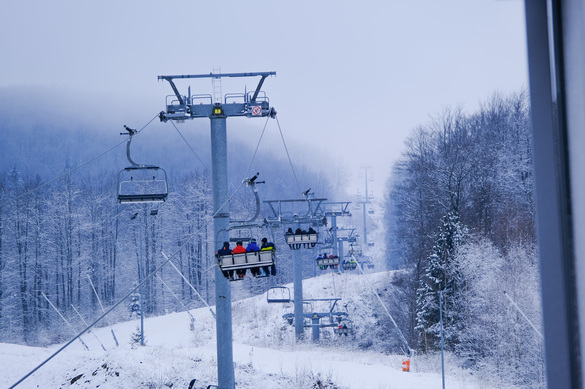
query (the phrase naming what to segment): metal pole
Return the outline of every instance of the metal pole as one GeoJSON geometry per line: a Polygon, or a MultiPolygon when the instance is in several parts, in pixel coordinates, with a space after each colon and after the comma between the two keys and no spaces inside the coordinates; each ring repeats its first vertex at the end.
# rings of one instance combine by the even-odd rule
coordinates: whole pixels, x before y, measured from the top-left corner
{"type": "Polygon", "coordinates": [[[363,244],[367,246],[367,236],[366,217],[366,202],[364,202],[363,204],[362,202],[363,208],[363,227],[364,233],[363,244]]]}
{"type": "MultiPolygon", "coordinates": [[[[331,226],[332,234],[332,241],[333,251],[333,255],[340,255],[338,254],[337,243],[337,229],[336,216],[332,214],[331,218],[331,222],[332,228],[331,226]]],[[[340,258],[341,260],[341,255],[340,258]]]]}
{"type": "MultiPolygon", "coordinates": [[[[105,314],[106,312],[104,308],[98,293],[97,292],[89,274],[86,274],[93,291],[101,308],[103,313],[105,314]]],[[[117,348],[119,345],[119,343],[110,322],[106,316],[106,321],[107,321],[111,331],[111,333],[115,342],[117,348]]]]}
{"type": "Polygon", "coordinates": [[[340,261],[341,264],[343,262],[344,258],[343,240],[339,240],[338,245],[338,252],[337,256],[338,254],[340,261]]]}
{"type": "MultiPolygon", "coordinates": [[[[302,281],[302,260],[301,249],[293,250],[293,274],[294,296],[294,319],[296,340],[299,341],[303,340],[304,334],[303,300],[302,281]]],[[[300,223],[295,223],[295,229],[300,227],[300,223]]]]}
{"type": "Polygon", "coordinates": [[[363,214],[364,234],[364,239],[363,243],[367,246],[368,242],[367,235],[366,214],[366,206],[369,202],[368,186],[367,182],[368,182],[367,172],[368,168],[365,168],[365,176],[364,174],[365,182],[365,200],[363,206],[363,214]]]}
{"type": "MultiPolygon", "coordinates": [[[[58,314],[61,318],[69,327],[73,332],[74,335],[79,336],[82,334],[78,334],[73,327],[53,304],[44,293],[41,293],[42,295],[47,301],[51,306],[58,314]]],[[[87,351],[89,351],[88,347],[83,340],[82,340],[80,336],[79,339],[82,344],[87,351]]]]}
{"type": "MultiPolygon", "coordinates": [[[[226,118],[223,114],[210,117],[211,127],[212,175],[213,189],[213,208],[215,216],[214,223],[215,249],[219,249],[225,241],[229,241],[229,221],[228,186],[227,141],[226,118]],[[222,210],[218,209],[223,206],[222,210]]],[[[218,378],[219,389],[235,389],[235,380],[233,362],[231,295],[231,287],[219,268],[216,265],[215,270],[216,330],[217,344],[218,378]]]]}
{"type": "Polygon", "coordinates": [[[442,307],[442,302],[443,290],[439,291],[440,304],[440,322],[441,334],[440,332],[441,338],[441,358],[442,378],[442,388],[445,389],[445,384],[444,363],[444,345],[443,328],[442,307]]]}
{"type": "MultiPolygon", "coordinates": [[[[139,270],[138,268],[139,275],[140,293],[139,291],[140,301],[140,342],[141,346],[144,346],[144,312],[143,295],[144,289],[142,285],[142,280],[144,279],[143,274],[143,269],[142,246],[142,226],[139,225],[139,234],[140,238],[139,243],[140,246],[139,251],[139,270]]],[[[141,216],[141,220],[144,221],[144,218],[139,214],[141,216]]]]}
{"type": "MultiPolygon", "coordinates": [[[[70,305],[82,321],[86,327],[88,324],[87,322],[73,304],[70,305]]],[[[103,350],[103,351],[107,351],[105,347],[101,341],[93,331],[92,333],[101,346],[103,350]]]]}
{"type": "Polygon", "coordinates": [[[320,319],[319,317],[316,313],[312,318],[312,339],[313,343],[317,343],[319,342],[320,330],[320,319]]]}

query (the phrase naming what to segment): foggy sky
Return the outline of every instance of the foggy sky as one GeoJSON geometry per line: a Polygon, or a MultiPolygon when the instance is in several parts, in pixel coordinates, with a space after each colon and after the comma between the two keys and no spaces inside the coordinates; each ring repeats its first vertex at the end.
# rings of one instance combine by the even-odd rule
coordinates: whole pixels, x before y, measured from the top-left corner
{"type": "MultiPolygon", "coordinates": [[[[496,92],[511,93],[527,87],[527,74],[523,2],[519,0],[304,1],[172,1],[63,1],[22,0],[17,2],[3,2],[0,6],[0,86],[38,85],[78,91],[119,104],[118,117],[143,118],[142,125],[164,108],[164,97],[172,93],[168,83],[156,81],[158,75],[208,73],[220,67],[222,72],[276,71],[276,76],[266,80],[263,89],[276,109],[285,138],[292,146],[291,158],[318,164],[322,155],[334,159],[352,175],[350,194],[359,187],[355,179],[361,166],[371,165],[378,199],[392,163],[400,154],[403,142],[413,128],[428,121],[446,106],[460,106],[469,114],[496,92]]],[[[241,118],[228,120],[229,141],[243,141],[255,146],[265,121],[241,118]]],[[[228,78],[222,83],[223,93],[243,91],[243,83],[228,78]]],[[[192,93],[212,93],[211,82],[192,84],[192,93]]],[[[200,131],[201,123],[184,123],[182,131],[200,131]]],[[[278,127],[272,123],[269,127],[274,139],[279,140],[278,127]]],[[[258,80],[250,79],[244,83],[248,89],[254,88],[258,80]]],[[[187,83],[178,83],[185,95],[187,83]]]]}

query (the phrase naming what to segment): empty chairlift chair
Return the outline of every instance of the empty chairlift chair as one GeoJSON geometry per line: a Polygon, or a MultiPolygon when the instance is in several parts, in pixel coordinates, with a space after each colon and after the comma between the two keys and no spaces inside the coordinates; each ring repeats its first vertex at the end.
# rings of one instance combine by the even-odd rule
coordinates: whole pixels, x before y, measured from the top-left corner
{"type": "Polygon", "coordinates": [[[157,202],[165,202],[168,195],[168,189],[167,178],[165,170],[159,167],[153,166],[131,166],[120,171],[118,179],[118,199],[119,203],[134,203],[157,202]]]}
{"type": "Polygon", "coordinates": [[[124,126],[127,133],[122,133],[119,135],[128,135],[128,139],[126,149],[126,155],[131,166],[120,171],[118,178],[118,199],[119,203],[133,203],[162,202],[166,201],[168,194],[167,176],[165,170],[157,166],[140,164],[133,161],[130,155],[130,149],[133,136],[137,134],[137,130],[124,126]]]}
{"type": "Polygon", "coordinates": [[[271,287],[267,292],[267,303],[288,303],[292,302],[289,288],[281,286],[277,286],[275,287],[271,287]]]}

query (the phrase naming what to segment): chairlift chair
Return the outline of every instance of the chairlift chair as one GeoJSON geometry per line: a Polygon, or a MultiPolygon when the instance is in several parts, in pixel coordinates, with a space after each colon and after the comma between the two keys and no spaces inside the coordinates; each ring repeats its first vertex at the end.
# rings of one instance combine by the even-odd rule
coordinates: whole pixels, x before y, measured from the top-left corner
{"type": "Polygon", "coordinates": [[[256,252],[249,252],[236,254],[216,255],[219,267],[229,281],[241,280],[244,277],[233,277],[234,272],[241,274],[245,274],[248,269],[250,269],[255,278],[266,277],[270,275],[275,275],[275,252],[272,250],[264,250],[256,252]]]}
{"type": "Polygon", "coordinates": [[[338,324],[334,329],[334,333],[339,336],[343,335],[347,336],[353,333],[353,328],[351,320],[348,319],[340,316],[336,318],[338,323],[338,324]]]}
{"type": "Polygon", "coordinates": [[[282,286],[275,286],[277,287],[272,287],[268,289],[267,294],[267,303],[290,303],[291,301],[290,289],[286,287],[282,286]]]}
{"type": "Polygon", "coordinates": [[[355,260],[351,259],[349,260],[344,260],[342,264],[342,268],[345,270],[355,270],[357,267],[357,263],[355,260]]]}
{"type": "Polygon", "coordinates": [[[119,203],[134,203],[165,202],[168,195],[168,184],[166,171],[158,166],[139,164],[133,161],[130,155],[130,149],[133,136],[137,134],[137,130],[124,126],[127,133],[122,133],[119,135],[128,135],[128,140],[126,148],[126,155],[131,166],[121,170],[118,176],[118,199],[119,203]]]}
{"type": "Polygon", "coordinates": [[[131,166],[120,171],[118,178],[118,199],[119,203],[135,203],[162,202],[166,201],[168,194],[167,176],[165,170],[156,166],[131,166]]]}
{"type": "Polygon", "coordinates": [[[334,328],[334,332],[335,334],[340,336],[344,335],[347,336],[351,333],[351,329],[344,323],[345,324],[340,324],[336,327],[334,328]]]}
{"type": "Polygon", "coordinates": [[[340,260],[338,256],[332,256],[334,257],[317,258],[316,261],[317,266],[322,270],[324,270],[328,268],[328,267],[333,269],[338,268],[338,266],[340,262],[340,260]]]}
{"type": "Polygon", "coordinates": [[[285,234],[285,239],[290,248],[296,250],[300,249],[301,247],[308,248],[314,248],[318,240],[318,233],[303,233],[301,234],[285,234]]]}

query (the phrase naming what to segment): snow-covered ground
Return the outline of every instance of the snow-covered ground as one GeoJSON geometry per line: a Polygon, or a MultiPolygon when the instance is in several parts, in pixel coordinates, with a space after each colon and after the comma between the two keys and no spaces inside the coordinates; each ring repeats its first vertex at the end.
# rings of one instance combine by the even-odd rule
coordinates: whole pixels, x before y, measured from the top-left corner
{"type": "MultiPolygon", "coordinates": [[[[320,345],[311,344],[311,331],[306,329],[306,341],[300,344],[294,343],[294,328],[281,318],[283,314],[292,311],[292,304],[268,304],[264,294],[233,303],[233,344],[236,384],[237,388],[285,388],[420,389],[441,387],[440,360],[439,355],[412,358],[411,372],[402,372],[403,355],[389,355],[356,347],[347,338],[333,335],[330,328],[321,329],[322,341],[320,345]]],[[[110,327],[102,327],[81,336],[91,351],[86,351],[81,341],[76,341],[20,384],[19,388],[187,388],[192,379],[197,379],[194,388],[205,388],[210,384],[217,384],[215,324],[208,307],[190,311],[196,320],[192,331],[190,316],[185,312],[172,313],[165,316],[146,318],[144,323],[146,346],[136,346],[131,340],[139,325],[139,320],[116,324],[112,328],[120,344],[117,348],[110,327]]],[[[393,276],[392,272],[380,272],[366,275],[355,274],[333,275],[329,273],[303,282],[304,298],[342,297],[358,304],[364,293],[371,293],[369,285],[382,285],[383,281],[393,276]]],[[[60,345],[45,348],[29,347],[11,344],[0,344],[0,383],[2,388],[8,388],[58,349],[60,345]]],[[[458,369],[447,357],[445,382],[447,388],[492,388],[490,384],[465,371],[458,369]]],[[[233,285],[234,291],[255,280],[246,280],[233,285]]],[[[317,311],[324,307],[312,307],[317,311]]],[[[396,336],[389,331],[388,336],[396,336]]]]}

